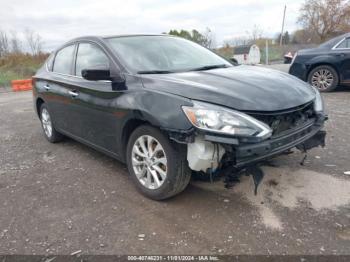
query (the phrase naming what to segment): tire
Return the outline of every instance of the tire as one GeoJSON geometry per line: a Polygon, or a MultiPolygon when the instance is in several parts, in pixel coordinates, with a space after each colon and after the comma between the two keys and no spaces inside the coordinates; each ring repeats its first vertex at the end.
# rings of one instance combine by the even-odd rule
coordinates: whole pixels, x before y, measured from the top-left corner
{"type": "Polygon", "coordinates": [[[312,69],[308,76],[308,82],[313,86],[319,90],[321,92],[330,92],[334,90],[337,86],[339,82],[339,78],[337,73],[335,69],[333,67],[326,65],[316,66],[313,70],[312,69]]]}
{"type": "Polygon", "coordinates": [[[185,146],[172,142],[163,134],[157,129],[147,125],[143,125],[134,130],[129,139],[127,146],[126,158],[128,170],[133,182],[140,193],[153,200],[163,200],[174,196],[184,190],[189,183],[191,176],[191,171],[188,166],[186,150],[185,146]],[[154,159],[149,157],[144,157],[144,151],[149,152],[147,148],[152,148],[150,155],[154,150],[154,159]],[[143,141],[147,141],[143,145],[145,150],[142,149],[141,144],[143,141]],[[162,163],[154,164],[161,160],[162,158],[162,163]]]}
{"type": "Polygon", "coordinates": [[[51,116],[47,107],[45,103],[43,103],[40,108],[40,119],[44,134],[47,140],[52,143],[56,143],[62,141],[63,137],[63,135],[57,131],[56,130],[53,125],[51,116]],[[48,130],[52,129],[51,130],[51,131],[48,130]]]}

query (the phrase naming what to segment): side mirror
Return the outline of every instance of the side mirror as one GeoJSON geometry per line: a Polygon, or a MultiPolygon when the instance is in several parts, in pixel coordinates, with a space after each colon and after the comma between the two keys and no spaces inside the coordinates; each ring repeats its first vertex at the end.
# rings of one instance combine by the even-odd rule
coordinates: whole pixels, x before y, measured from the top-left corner
{"type": "Polygon", "coordinates": [[[108,69],[83,69],[82,72],[82,77],[87,80],[93,81],[104,80],[112,80],[111,76],[110,75],[110,70],[108,69]]]}
{"type": "Polygon", "coordinates": [[[112,90],[118,91],[119,90],[126,90],[125,80],[121,75],[117,74],[115,76],[111,75],[111,71],[108,69],[86,69],[82,70],[82,77],[87,80],[92,81],[97,81],[101,80],[110,81],[112,82],[112,90]]]}

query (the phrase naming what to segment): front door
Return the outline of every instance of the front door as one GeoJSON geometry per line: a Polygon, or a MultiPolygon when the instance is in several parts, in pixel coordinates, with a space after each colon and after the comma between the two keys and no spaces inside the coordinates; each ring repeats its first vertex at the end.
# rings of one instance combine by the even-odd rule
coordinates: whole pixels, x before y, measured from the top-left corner
{"type": "Polygon", "coordinates": [[[75,112],[78,116],[77,126],[79,135],[78,136],[93,145],[113,153],[118,152],[116,143],[117,139],[118,123],[115,112],[117,105],[115,104],[116,98],[122,95],[124,91],[116,91],[112,90],[112,85],[111,81],[89,81],[81,77],[81,71],[84,69],[109,69],[110,65],[110,60],[104,51],[98,46],[93,43],[78,43],[75,66],[75,81],[71,83],[77,93],[75,100],[75,112]]]}

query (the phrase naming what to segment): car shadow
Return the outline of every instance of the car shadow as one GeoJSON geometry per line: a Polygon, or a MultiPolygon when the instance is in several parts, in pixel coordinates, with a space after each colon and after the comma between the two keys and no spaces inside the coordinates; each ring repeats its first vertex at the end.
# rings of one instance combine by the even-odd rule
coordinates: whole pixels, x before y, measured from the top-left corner
{"type": "MultiPolygon", "coordinates": [[[[98,164],[106,167],[109,171],[114,170],[115,176],[119,176],[122,175],[124,181],[126,177],[132,185],[132,180],[127,177],[129,176],[126,164],[103,153],[96,150],[69,137],[65,137],[65,139],[59,144],[63,146],[69,151],[76,151],[80,158],[85,158],[81,160],[86,166],[86,162],[90,162],[89,166],[98,164]]],[[[197,181],[199,180],[192,178],[187,188],[183,192],[176,196],[166,200],[161,201],[161,203],[166,203],[170,205],[188,205],[189,198],[194,201],[193,205],[198,205],[202,199],[204,207],[208,203],[208,199],[212,199],[213,202],[217,202],[219,198],[222,198],[221,193],[210,190],[206,190],[206,186],[197,186],[200,185],[205,185],[210,186],[210,182],[197,181]]],[[[215,187],[216,186],[220,185],[220,187],[224,188],[224,184],[222,180],[214,182],[215,187]]]]}
{"type": "Polygon", "coordinates": [[[79,151],[79,153],[91,156],[94,160],[101,161],[103,161],[99,163],[111,165],[113,165],[113,168],[121,169],[126,168],[126,165],[120,161],[97,150],[89,146],[79,142],[69,137],[65,136],[63,142],[59,144],[61,144],[70,148],[74,148],[74,149],[79,151]]]}
{"type": "Polygon", "coordinates": [[[342,86],[338,86],[333,92],[337,92],[335,93],[342,92],[350,92],[350,85],[340,85],[342,86]]]}

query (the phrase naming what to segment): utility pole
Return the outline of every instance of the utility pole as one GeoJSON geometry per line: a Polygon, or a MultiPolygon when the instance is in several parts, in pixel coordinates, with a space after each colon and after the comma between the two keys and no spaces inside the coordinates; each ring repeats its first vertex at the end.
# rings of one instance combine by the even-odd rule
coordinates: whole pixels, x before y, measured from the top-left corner
{"type": "Polygon", "coordinates": [[[282,46],[283,35],[284,29],[285,18],[286,12],[286,6],[285,4],[283,18],[282,24],[282,28],[280,38],[280,46],[282,46]]]}

